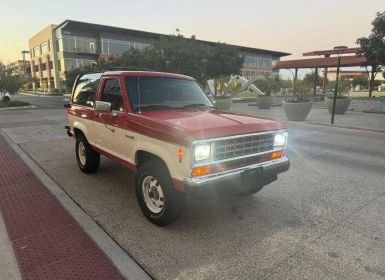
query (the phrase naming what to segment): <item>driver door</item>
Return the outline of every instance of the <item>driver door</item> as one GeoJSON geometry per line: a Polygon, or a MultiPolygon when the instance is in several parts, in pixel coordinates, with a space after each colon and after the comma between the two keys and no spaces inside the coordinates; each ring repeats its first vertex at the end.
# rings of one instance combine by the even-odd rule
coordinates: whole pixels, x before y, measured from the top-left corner
{"type": "Polygon", "coordinates": [[[95,143],[97,147],[112,155],[125,160],[127,156],[127,144],[125,138],[125,133],[124,126],[126,119],[126,109],[123,98],[119,79],[115,77],[113,78],[106,78],[102,80],[102,93],[100,99],[102,101],[111,103],[111,112],[105,113],[96,112],[96,120],[94,128],[95,134],[95,143]]]}

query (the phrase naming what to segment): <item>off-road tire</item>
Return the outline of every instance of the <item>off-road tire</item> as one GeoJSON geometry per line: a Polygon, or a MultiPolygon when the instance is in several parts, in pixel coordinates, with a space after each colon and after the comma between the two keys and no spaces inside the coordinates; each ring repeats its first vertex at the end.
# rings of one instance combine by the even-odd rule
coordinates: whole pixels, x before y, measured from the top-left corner
{"type": "Polygon", "coordinates": [[[138,168],[135,182],[136,196],[141,209],[146,218],[151,222],[159,226],[164,226],[174,222],[183,214],[185,208],[186,198],[184,192],[176,190],[172,182],[172,180],[167,167],[161,160],[152,160],[144,163],[138,168]],[[142,188],[143,181],[149,176],[153,177],[160,183],[164,197],[164,204],[160,213],[153,213],[146,204],[143,192],[143,186],[142,188]]]}
{"type": "Polygon", "coordinates": [[[85,173],[94,173],[98,170],[100,163],[100,154],[93,150],[83,133],[79,133],[76,137],[75,152],[78,165],[81,171],[85,173]],[[83,163],[80,157],[82,157],[78,154],[80,153],[79,148],[80,145],[83,145],[84,149],[84,156],[83,163]]]}

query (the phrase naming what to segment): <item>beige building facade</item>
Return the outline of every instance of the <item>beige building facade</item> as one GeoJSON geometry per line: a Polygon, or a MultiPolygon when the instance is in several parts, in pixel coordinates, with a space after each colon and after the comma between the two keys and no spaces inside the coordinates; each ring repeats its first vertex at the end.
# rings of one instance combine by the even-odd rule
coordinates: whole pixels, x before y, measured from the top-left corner
{"type": "Polygon", "coordinates": [[[29,40],[29,47],[31,63],[31,77],[36,79],[36,83],[34,85],[35,88],[39,88],[45,90],[52,90],[58,87],[57,80],[58,82],[58,77],[56,61],[56,53],[54,43],[54,31],[55,25],[49,25],[31,38],[29,40]]]}
{"type": "MultiPolygon", "coordinates": [[[[66,89],[65,72],[73,69],[96,64],[100,58],[108,58],[112,56],[118,56],[130,49],[142,49],[152,45],[161,38],[161,34],[96,24],[67,20],[57,25],[50,25],[32,37],[29,41],[29,45],[31,61],[31,76],[37,80],[35,87],[46,90],[60,89],[58,90],[66,89]]],[[[272,66],[283,56],[289,55],[289,53],[239,46],[235,46],[245,58],[244,66],[240,70],[240,74],[247,77],[254,77],[260,75],[269,75],[275,72],[272,66]]],[[[198,40],[204,44],[213,45],[218,44],[213,42],[198,40]]]]}
{"type": "Polygon", "coordinates": [[[7,70],[8,68],[11,72],[11,75],[16,76],[24,77],[28,77],[29,76],[31,72],[30,61],[28,60],[17,60],[7,64],[7,70]]]}

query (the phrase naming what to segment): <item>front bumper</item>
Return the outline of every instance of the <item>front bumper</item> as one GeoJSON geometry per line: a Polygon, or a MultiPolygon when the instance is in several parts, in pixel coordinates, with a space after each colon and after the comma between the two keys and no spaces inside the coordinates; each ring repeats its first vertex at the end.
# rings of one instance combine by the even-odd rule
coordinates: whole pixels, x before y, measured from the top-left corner
{"type": "Polygon", "coordinates": [[[289,169],[290,165],[289,159],[286,157],[282,157],[282,158],[270,161],[255,164],[246,166],[239,168],[225,171],[213,174],[192,178],[185,178],[183,182],[185,186],[194,187],[199,187],[208,184],[212,184],[230,180],[234,180],[241,179],[242,173],[256,169],[261,169],[260,172],[261,177],[265,177],[274,176],[278,174],[286,171],[289,169]]]}

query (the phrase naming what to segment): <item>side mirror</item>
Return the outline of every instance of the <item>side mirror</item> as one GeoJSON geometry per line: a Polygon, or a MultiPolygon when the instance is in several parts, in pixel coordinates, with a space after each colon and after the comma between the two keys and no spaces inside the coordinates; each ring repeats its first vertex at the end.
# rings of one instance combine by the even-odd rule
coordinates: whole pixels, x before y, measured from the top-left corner
{"type": "Polygon", "coordinates": [[[97,112],[102,113],[110,113],[111,111],[111,103],[109,102],[99,101],[95,101],[95,108],[97,112]]]}

